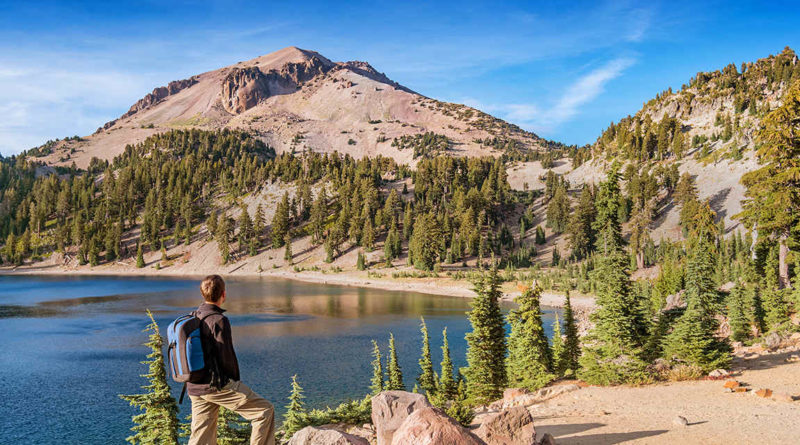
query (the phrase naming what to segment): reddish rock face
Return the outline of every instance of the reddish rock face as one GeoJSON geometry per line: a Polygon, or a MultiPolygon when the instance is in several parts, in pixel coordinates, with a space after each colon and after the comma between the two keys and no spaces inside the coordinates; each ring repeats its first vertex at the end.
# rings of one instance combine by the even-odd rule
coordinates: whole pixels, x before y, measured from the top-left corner
{"type": "Polygon", "coordinates": [[[470,445],[484,445],[484,442],[454,420],[446,415],[440,410],[433,407],[427,406],[418,409],[408,416],[399,428],[394,432],[391,443],[393,445],[436,445],[447,444],[470,445]]]}
{"type": "Polygon", "coordinates": [[[533,417],[527,409],[523,407],[517,407],[502,411],[486,419],[474,432],[474,433],[489,445],[535,445],[536,441],[536,435],[533,417]]]}
{"type": "Polygon", "coordinates": [[[422,408],[431,407],[423,395],[399,391],[384,391],[372,398],[372,422],[376,431],[377,445],[388,445],[392,443],[395,432],[413,412],[422,408]]]}

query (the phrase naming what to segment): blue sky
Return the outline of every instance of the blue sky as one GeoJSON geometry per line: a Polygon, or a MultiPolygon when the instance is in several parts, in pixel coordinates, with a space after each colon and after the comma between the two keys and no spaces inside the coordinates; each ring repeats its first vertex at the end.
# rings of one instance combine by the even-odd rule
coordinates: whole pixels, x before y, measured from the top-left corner
{"type": "Polygon", "coordinates": [[[571,144],[591,143],[609,123],[636,112],[646,100],[668,87],[678,88],[697,72],[718,69],[731,62],[738,64],[780,52],[786,44],[797,50],[800,46],[800,7],[797,2],[578,2],[431,2],[373,1],[365,2],[175,1],[103,2],[25,2],[0,0],[0,154],[10,155],[56,137],[91,134],[99,125],[124,113],[138,98],[165,83],[262,55],[290,45],[315,50],[333,60],[366,60],[391,78],[429,97],[472,105],[548,138],[571,144]]]}

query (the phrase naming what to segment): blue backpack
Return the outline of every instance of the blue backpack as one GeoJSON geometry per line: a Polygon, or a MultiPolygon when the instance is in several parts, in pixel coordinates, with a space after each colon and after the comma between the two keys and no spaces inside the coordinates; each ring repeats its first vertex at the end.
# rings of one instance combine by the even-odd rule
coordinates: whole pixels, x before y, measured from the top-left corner
{"type": "Polygon", "coordinates": [[[199,318],[192,312],[177,319],[169,325],[167,331],[169,367],[173,380],[179,383],[185,383],[181,396],[182,401],[186,383],[200,383],[207,379],[212,368],[204,353],[201,326],[206,317],[217,314],[212,313],[199,318]]]}

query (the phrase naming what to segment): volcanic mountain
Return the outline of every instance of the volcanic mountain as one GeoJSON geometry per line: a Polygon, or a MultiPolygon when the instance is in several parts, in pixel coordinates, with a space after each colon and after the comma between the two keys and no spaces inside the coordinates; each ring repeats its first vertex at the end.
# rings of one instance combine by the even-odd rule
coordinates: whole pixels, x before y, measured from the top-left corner
{"type": "Polygon", "coordinates": [[[125,114],[103,125],[92,135],[75,140],[59,142],[45,160],[50,164],[86,166],[91,158],[110,159],[122,152],[127,144],[134,144],[153,134],[173,129],[196,128],[213,130],[225,128],[245,130],[258,136],[278,152],[309,150],[323,152],[339,151],[356,157],[384,155],[405,163],[414,163],[414,140],[427,133],[441,141],[441,153],[459,156],[494,155],[510,150],[525,151],[546,149],[548,143],[534,134],[468,106],[438,101],[419,94],[393,81],[366,62],[334,62],[316,52],[289,47],[270,54],[181,80],[177,80],[156,89],[131,106],[125,114]]]}

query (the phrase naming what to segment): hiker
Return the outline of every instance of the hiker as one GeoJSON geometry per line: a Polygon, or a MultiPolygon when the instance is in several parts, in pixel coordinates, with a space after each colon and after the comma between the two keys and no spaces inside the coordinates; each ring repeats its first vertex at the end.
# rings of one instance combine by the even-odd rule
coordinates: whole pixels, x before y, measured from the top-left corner
{"type": "Polygon", "coordinates": [[[204,301],[195,312],[195,316],[202,320],[200,327],[204,353],[214,365],[206,380],[199,383],[187,383],[187,391],[191,399],[192,411],[191,433],[189,445],[217,445],[217,422],[220,405],[235,412],[251,422],[252,428],[250,445],[274,445],[274,409],[272,404],[254,392],[240,380],[239,368],[233,346],[230,322],[223,314],[224,310],[220,306],[226,301],[225,282],[219,275],[210,275],[203,280],[200,287],[204,301]]]}

